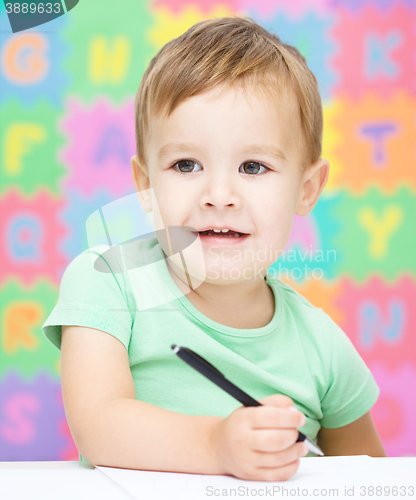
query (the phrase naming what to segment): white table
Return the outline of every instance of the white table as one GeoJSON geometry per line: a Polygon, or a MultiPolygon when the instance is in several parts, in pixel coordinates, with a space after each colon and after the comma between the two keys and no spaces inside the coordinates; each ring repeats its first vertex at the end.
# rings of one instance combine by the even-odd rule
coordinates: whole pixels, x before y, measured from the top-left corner
{"type": "Polygon", "coordinates": [[[160,500],[186,499],[193,500],[212,498],[327,498],[416,499],[416,458],[373,458],[365,456],[355,457],[326,457],[302,458],[298,472],[288,481],[271,483],[267,482],[243,481],[233,477],[131,470],[103,467],[95,468],[83,462],[0,462],[0,500],[123,500],[127,499],[160,500]]]}
{"type": "Polygon", "coordinates": [[[117,485],[97,469],[82,462],[75,461],[57,462],[46,461],[42,462],[0,462],[0,500],[64,500],[68,499],[79,500],[89,499],[116,500],[131,500],[131,496],[126,493],[117,485]]]}

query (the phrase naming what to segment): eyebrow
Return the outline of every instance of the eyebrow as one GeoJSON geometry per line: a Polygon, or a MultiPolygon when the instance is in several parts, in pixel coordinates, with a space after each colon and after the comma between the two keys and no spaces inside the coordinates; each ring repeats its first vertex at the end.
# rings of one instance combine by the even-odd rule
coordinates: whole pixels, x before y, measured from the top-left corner
{"type": "MultiPolygon", "coordinates": [[[[174,152],[184,153],[185,152],[191,150],[202,153],[202,148],[196,144],[192,143],[168,143],[161,148],[157,155],[158,160],[164,159],[174,152]]],[[[248,145],[241,151],[245,154],[261,154],[273,158],[281,160],[286,160],[284,153],[278,148],[273,146],[267,145],[248,145]]]]}

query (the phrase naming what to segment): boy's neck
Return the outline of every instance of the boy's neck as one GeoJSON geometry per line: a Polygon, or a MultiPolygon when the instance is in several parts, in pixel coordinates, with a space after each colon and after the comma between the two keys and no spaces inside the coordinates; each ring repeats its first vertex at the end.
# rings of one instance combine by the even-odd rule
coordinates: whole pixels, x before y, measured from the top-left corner
{"type": "Polygon", "coordinates": [[[273,317],[275,308],[275,300],[273,291],[264,279],[259,278],[233,284],[223,285],[217,285],[204,282],[194,290],[189,291],[188,282],[181,279],[174,271],[169,260],[165,259],[170,274],[181,291],[185,294],[188,299],[200,312],[214,321],[229,327],[244,329],[260,328],[269,324],[273,317]]]}

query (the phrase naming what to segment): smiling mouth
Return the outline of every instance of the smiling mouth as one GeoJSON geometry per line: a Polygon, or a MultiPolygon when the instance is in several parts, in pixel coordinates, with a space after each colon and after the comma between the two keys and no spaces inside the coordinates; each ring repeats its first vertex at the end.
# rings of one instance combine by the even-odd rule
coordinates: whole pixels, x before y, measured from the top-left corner
{"type": "Polygon", "coordinates": [[[246,233],[241,233],[234,231],[230,230],[226,233],[222,232],[215,232],[211,230],[206,230],[208,231],[202,231],[198,232],[198,234],[208,236],[213,236],[218,237],[229,238],[240,237],[246,235],[246,233]]]}

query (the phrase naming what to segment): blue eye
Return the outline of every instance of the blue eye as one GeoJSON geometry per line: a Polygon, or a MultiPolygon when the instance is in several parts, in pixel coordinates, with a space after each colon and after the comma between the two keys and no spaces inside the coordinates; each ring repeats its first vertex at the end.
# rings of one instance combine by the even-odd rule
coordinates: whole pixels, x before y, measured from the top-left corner
{"type": "Polygon", "coordinates": [[[195,161],[186,159],[182,159],[184,160],[180,160],[171,166],[174,168],[178,171],[178,170],[176,167],[176,165],[184,164],[184,169],[183,171],[179,165],[179,171],[183,173],[187,173],[195,171],[192,167],[192,164],[197,164],[195,161]]]}
{"type": "Polygon", "coordinates": [[[264,168],[266,170],[270,170],[259,162],[250,161],[248,162],[244,162],[242,165],[244,169],[244,165],[248,165],[249,167],[248,172],[246,171],[243,173],[254,174],[252,173],[256,174],[258,173],[260,168],[264,168]]]}
{"type": "MultiPolygon", "coordinates": [[[[192,166],[194,164],[199,165],[198,163],[192,160],[187,159],[183,159],[176,162],[172,166],[174,169],[183,173],[191,173],[196,171],[192,166]],[[182,168],[183,165],[183,170],[182,168]]],[[[257,174],[261,168],[266,170],[270,170],[259,162],[250,161],[248,162],[244,162],[242,165],[245,171],[243,172],[250,175],[257,174]],[[243,165],[248,165],[248,172],[243,165]]]]}

